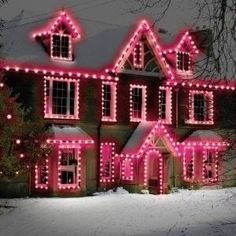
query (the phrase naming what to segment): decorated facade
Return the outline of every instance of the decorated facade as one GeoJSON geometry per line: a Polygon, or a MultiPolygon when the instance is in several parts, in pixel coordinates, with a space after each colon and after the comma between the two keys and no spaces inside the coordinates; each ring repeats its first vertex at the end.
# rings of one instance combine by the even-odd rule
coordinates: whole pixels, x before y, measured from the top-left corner
{"type": "Polygon", "coordinates": [[[160,41],[159,36],[146,20],[142,20],[132,29],[128,31],[111,30],[94,37],[86,39],[84,31],[72,15],[65,11],[60,11],[48,22],[32,27],[26,25],[19,35],[19,42],[2,63],[1,67],[7,78],[8,85],[18,92],[25,105],[32,108],[32,116],[43,118],[48,130],[48,143],[52,144],[55,150],[52,156],[35,166],[32,184],[34,194],[43,195],[76,196],[88,194],[100,190],[123,186],[131,191],[140,192],[144,189],[156,194],[167,193],[172,187],[195,184],[213,184],[221,181],[221,158],[229,145],[228,141],[221,137],[215,130],[221,123],[219,100],[226,95],[235,97],[235,83],[216,79],[194,78],[194,63],[202,55],[202,48],[194,31],[182,31],[173,43],[166,45],[160,41]]]}

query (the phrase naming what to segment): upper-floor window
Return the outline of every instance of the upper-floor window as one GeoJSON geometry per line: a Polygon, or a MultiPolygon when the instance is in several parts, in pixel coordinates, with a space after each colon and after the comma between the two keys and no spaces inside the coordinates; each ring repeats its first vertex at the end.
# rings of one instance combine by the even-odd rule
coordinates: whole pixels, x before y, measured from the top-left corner
{"type": "Polygon", "coordinates": [[[189,53],[185,52],[177,52],[177,70],[180,71],[184,72],[186,71],[190,71],[190,57],[189,53]]]}
{"type": "Polygon", "coordinates": [[[159,90],[159,120],[160,120],[164,123],[170,124],[171,123],[172,115],[172,89],[169,87],[160,87],[159,90]]]}
{"type": "Polygon", "coordinates": [[[195,91],[191,90],[189,93],[189,119],[185,121],[187,122],[185,123],[196,124],[212,124],[214,123],[213,118],[213,92],[201,91],[195,91]]]}
{"type": "Polygon", "coordinates": [[[44,109],[45,117],[46,118],[56,118],[77,119],[78,117],[78,99],[76,99],[78,96],[78,82],[73,80],[59,80],[55,79],[45,79],[45,96],[44,100],[45,104],[44,103],[45,111],[44,109]]]}
{"type": "Polygon", "coordinates": [[[146,86],[138,85],[130,85],[130,120],[136,122],[145,121],[146,119],[146,86]]]}
{"type": "Polygon", "coordinates": [[[116,121],[116,83],[112,82],[103,82],[102,85],[102,120],[105,121],[116,121]]]}
{"type": "Polygon", "coordinates": [[[52,34],[51,37],[51,57],[54,59],[71,60],[72,60],[71,42],[71,37],[70,35],[62,34],[52,34]]]}

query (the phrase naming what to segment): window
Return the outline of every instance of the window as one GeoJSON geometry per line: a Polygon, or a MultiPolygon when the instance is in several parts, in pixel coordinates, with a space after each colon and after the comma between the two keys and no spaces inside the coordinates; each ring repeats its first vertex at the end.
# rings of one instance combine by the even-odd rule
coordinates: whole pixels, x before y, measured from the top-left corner
{"type": "Polygon", "coordinates": [[[102,85],[102,121],[116,121],[116,83],[112,82],[103,82],[102,85]]]}
{"type": "Polygon", "coordinates": [[[114,145],[116,144],[112,143],[101,143],[100,156],[100,182],[114,182],[114,159],[115,158],[114,145]]]}
{"type": "Polygon", "coordinates": [[[217,151],[213,149],[206,149],[204,150],[203,159],[203,176],[203,181],[206,182],[212,182],[217,180],[217,151]]]}
{"type": "Polygon", "coordinates": [[[184,151],[184,180],[186,181],[190,181],[194,179],[194,163],[195,159],[194,157],[195,153],[194,148],[188,147],[190,148],[185,148],[184,151]]]}
{"type": "Polygon", "coordinates": [[[45,82],[45,118],[56,118],[77,119],[78,117],[78,110],[77,105],[78,101],[76,99],[78,96],[78,82],[77,82],[73,80],[59,80],[46,77],[45,82]]]}
{"type": "Polygon", "coordinates": [[[182,71],[190,71],[190,58],[189,53],[185,52],[177,52],[177,70],[182,71]]]}
{"type": "Polygon", "coordinates": [[[130,88],[130,120],[134,122],[146,121],[146,86],[135,85],[131,85],[130,88]]]}
{"type": "Polygon", "coordinates": [[[51,39],[51,57],[55,59],[72,60],[71,45],[71,38],[69,35],[61,34],[52,34],[51,39]]]}
{"type": "Polygon", "coordinates": [[[189,119],[185,121],[187,122],[185,123],[194,124],[213,124],[213,92],[203,91],[190,91],[189,94],[189,119]]]}
{"type": "Polygon", "coordinates": [[[48,159],[44,159],[46,160],[43,160],[35,166],[35,186],[36,188],[47,189],[48,187],[48,159]]]}
{"type": "Polygon", "coordinates": [[[133,53],[133,62],[134,68],[138,69],[143,68],[144,64],[144,47],[143,42],[139,42],[135,45],[133,53]]]}
{"type": "Polygon", "coordinates": [[[133,169],[133,163],[131,159],[125,158],[122,162],[122,171],[121,175],[122,173],[121,177],[122,175],[122,180],[133,180],[133,174],[134,176],[133,169]]]}
{"type": "Polygon", "coordinates": [[[163,121],[162,122],[167,124],[171,124],[172,114],[172,89],[168,87],[160,87],[159,90],[159,120],[163,121]]]}
{"type": "Polygon", "coordinates": [[[59,149],[58,162],[58,176],[59,174],[58,184],[59,188],[79,188],[80,186],[80,162],[79,153],[77,148],[61,148],[59,149]]]}

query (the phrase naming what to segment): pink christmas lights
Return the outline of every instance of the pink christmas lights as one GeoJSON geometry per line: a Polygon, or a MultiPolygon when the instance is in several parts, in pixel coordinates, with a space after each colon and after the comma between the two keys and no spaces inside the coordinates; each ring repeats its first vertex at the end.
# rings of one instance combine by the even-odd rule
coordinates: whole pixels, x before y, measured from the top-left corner
{"type": "Polygon", "coordinates": [[[195,177],[195,148],[193,147],[184,147],[183,156],[183,172],[184,180],[190,182],[194,181],[195,177]]]}
{"type": "Polygon", "coordinates": [[[40,37],[46,37],[51,35],[52,34],[60,32],[61,26],[65,25],[66,27],[66,29],[72,37],[72,38],[79,39],[80,37],[79,31],[80,31],[79,27],[77,25],[65,11],[61,11],[55,21],[49,23],[48,26],[44,27],[44,29],[38,31],[33,33],[32,36],[33,38],[40,37]]]}
{"type": "Polygon", "coordinates": [[[129,181],[133,181],[134,177],[134,168],[133,159],[127,156],[123,159],[122,157],[121,161],[122,165],[121,163],[121,179],[124,180],[129,181]]]}
{"type": "Polygon", "coordinates": [[[148,166],[149,166],[148,163],[151,154],[155,154],[157,156],[154,158],[158,158],[158,163],[159,169],[157,170],[155,170],[159,172],[159,193],[162,194],[163,192],[163,162],[163,158],[161,154],[158,150],[150,149],[152,150],[147,151],[144,157],[144,186],[147,187],[148,185],[148,171],[149,173],[148,166]]]}
{"type": "Polygon", "coordinates": [[[115,143],[109,142],[104,142],[106,143],[101,143],[100,150],[100,183],[110,183],[115,181],[115,143]]]}
{"type": "Polygon", "coordinates": [[[218,152],[218,147],[204,147],[203,151],[202,166],[202,182],[205,183],[213,183],[218,181],[218,163],[219,159],[218,152]]]}
{"type": "Polygon", "coordinates": [[[194,90],[190,90],[189,93],[189,120],[188,118],[185,122],[188,124],[199,124],[210,125],[214,124],[213,116],[214,114],[214,102],[213,93],[212,91],[194,90]],[[204,116],[204,117],[199,120],[195,113],[195,95],[202,95],[204,99],[203,107],[200,109],[203,114],[201,115],[204,116]]]}
{"type": "Polygon", "coordinates": [[[160,86],[159,89],[158,97],[159,115],[159,120],[164,124],[171,124],[172,122],[172,89],[173,88],[169,87],[160,86]]]}
{"type": "Polygon", "coordinates": [[[133,61],[134,67],[139,69],[143,68],[144,64],[144,46],[142,41],[140,41],[135,45],[133,53],[134,63],[133,61]]]}
{"type": "Polygon", "coordinates": [[[139,85],[131,84],[130,87],[130,121],[133,122],[137,122],[146,121],[146,104],[147,94],[146,89],[147,87],[143,85],[139,85]]]}
{"type": "Polygon", "coordinates": [[[160,45],[157,42],[156,38],[149,25],[146,20],[142,20],[139,25],[135,32],[133,34],[129,41],[124,48],[121,53],[119,58],[116,61],[115,65],[113,69],[116,72],[121,72],[123,68],[123,66],[125,62],[134,49],[136,44],[140,42],[142,34],[143,35],[145,35],[151,47],[154,54],[158,60],[163,71],[166,76],[172,80],[176,79],[175,78],[174,74],[171,69],[162,53],[160,45]]]}
{"type": "Polygon", "coordinates": [[[81,179],[81,146],[77,144],[67,144],[65,145],[59,145],[58,156],[58,188],[61,189],[80,189],[81,179]],[[68,155],[68,158],[65,160],[63,160],[63,155],[68,155]],[[66,179],[64,181],[63,179],[63,173],[65,173],[64,175],[66,175],[66,179]],[[73,161],[74,163],[71,162],[73,161]]]}
{"type": "Polygon", "coordinates": [[[117,103],[117,83],[115,82],[102,81],[102,121],[110,122],[114,122],[116,121],[116,117],[117,111],[116,113],[117,103]],[[111,91],[107,91],[108,89],[111,91]],[[106,92],[105,90],[106,89],[106,92]]]}
{"type": "Polygon", "coordinates": [[[44,117],[46,118],[67,119],[79,119],[79,81],[74,79],[58,77],[54,77],[44,76],[44,117]],[[55,81],[61,81],[66,82],[67,86],[67,100],[66,111],[62,114],[60,114],[54,113],[53,108],[53,88],[54,90],[53,83],[55,81]],[[74,89],[74,98],[70,97],[71,85],[72,87],[71,83],[73,83],[74,89]],[[71,110],[71,107],[68,102],[70,102],[73,98],[73,114],[70,114],[71,110]]]}
{"type": "Polygon", "coordinates": [[[48,159],[46,159],[45,162],[46,163],[40,164],[35,165],[35,188],[38,189],[46,189],[47,191],[48,187],[48,174],[49,172],[48,159]]]}

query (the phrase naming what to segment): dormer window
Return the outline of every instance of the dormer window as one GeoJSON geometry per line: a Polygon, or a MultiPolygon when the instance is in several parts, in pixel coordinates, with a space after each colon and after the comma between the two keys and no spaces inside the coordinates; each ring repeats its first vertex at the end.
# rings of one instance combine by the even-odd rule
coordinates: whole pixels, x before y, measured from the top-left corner
{"type": "Polygon", "coordinates": [[[177,52],[177,70],[181,72],[185,72],[190,71],[190,56],[188,52],[177,52]]]}
{"type": "Polygon", "coordinates": [[[55,59],[68,60],[72,60],[71,43],[71,37],[70,35],[62,34],[52,34],[51,37],[51,58],[55,59]]]}

